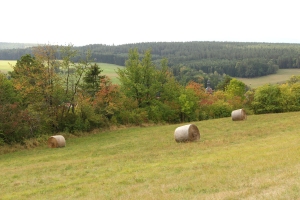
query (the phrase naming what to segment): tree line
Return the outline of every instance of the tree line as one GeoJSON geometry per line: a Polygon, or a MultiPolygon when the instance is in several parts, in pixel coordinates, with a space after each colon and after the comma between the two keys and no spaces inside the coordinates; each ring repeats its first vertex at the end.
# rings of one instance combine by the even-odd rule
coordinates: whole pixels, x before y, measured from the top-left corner
{"type": "Polygon", "coordinates": [[[22,143],[25,139],[38,137],[44,134],[52,134],[60,132],[68,132],[72,133],[87,132],[97,129],[107,128],[111,126],[130,125],[138,126],[147,123],[166,123],[170,124],[211,119],[230,116],[233,110],[243,108],[249,113],[257,114],[296,111],[300,111],[300,77],[294,76],[287,83],[279,85],[265,85],[256,89],[249,88],[242,82],[227,75],[221,75],[214,73],[209,76],[198,77],[198,79],[206,80],[217,79],[214,91],[207,85],[191,80],[186,85],[177,80],[168,64],[168,59],[164,58],[158,65],[154,60],[150,49],[142,53],[136,48],[129,50],[127,59],[125,63],[126,67],[117,71],[121,84],[113,84],[108,77],[102,75],[101,67],[95,63],[90,50],[80,52],[71,45],[65,46],[44,46],[33,47],[33,54],[25,54],[17,61],[9,75],[0,73],[0,144],[22,143]],[[61,55],[58,60],[57,55],[61,55]],[[75,57],[78,61],[74,62],[75,57]]]}
{"type": "MultiPolygon", "coordinates": [[[[114,64],[124,66],[125,62],[128,58],[128,51],[133,48],[137,48],[141,53],[151,49],[152,59],[155,64],[159,64],[163,58],[167,58],[170,67],[177,80],[185,81],[185,85],[191,80],[198,82],[196,77],[200,76],[204,73],[217,73],[221,75],[226,74],[233,77],[242,77],[249,78],[263,76],[270,74],[276,73],[278,69],[289,68],[300,68],[300,44],[264,43],[223,42],[152,42],[146,43],[127,44],[115,46],[96,44],[78,47],[74,48],[80,52],[84,52],[88,49],[91,50],[92,57],[95,61],[114,64]]],[[[32,47],[25,49],[12,49],[0,50],[0,60],[18,60],[23,54],[31,53],[32,47]]],[[[74,58],[76,62],[80,58],[74,58]]]]}

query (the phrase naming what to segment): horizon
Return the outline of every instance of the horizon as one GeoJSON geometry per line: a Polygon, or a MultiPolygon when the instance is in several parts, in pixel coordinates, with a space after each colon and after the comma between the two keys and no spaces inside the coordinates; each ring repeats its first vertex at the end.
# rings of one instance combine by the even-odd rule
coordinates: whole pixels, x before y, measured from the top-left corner
{"type": "Polygon", "coordinates": [[[180,43],[199,42],[209,42],[214,43],[212,42],[223,43],[248,43],[267,44],[296,44],[294,45],[300,44],[300,43],[286,42],[260,42],[242,41],[161,41],[145,42],[129,43],[121,44],[115,45],[117,44],[108,45],[110,44],[103,44],[97,43],[81,45],[75,45],[71,43],[67,44],[58,44],[40,43],[36,43],[18,42],[4,42],[0,41],[0,43],[14,44],[18,44],[39,45],[56,45],[61,46],[68,45],[72,45],[75,47],[80,47],[92,45],[97,45],[114,46],[118,46],[130,44],[134,44],[151,43],[180,43]]]}

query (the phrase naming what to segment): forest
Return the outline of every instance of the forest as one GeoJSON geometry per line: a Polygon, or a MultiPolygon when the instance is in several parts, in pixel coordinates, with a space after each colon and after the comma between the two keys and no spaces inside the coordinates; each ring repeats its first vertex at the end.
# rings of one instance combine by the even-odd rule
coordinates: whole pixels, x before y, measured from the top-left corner
{"type": "MultiPolygon", "coordinates": [[[[276,73],[278,69],[296,68],[300,68],[300,44],[268,43],[256,43],[234,42],[152,42],[150,43],[144,43],[128,44],[113,46],[98,44],[93,44],[73,48],[82,53],[90,49],[94,61],[125,66],[125,62],[128,58],[128,53],[130,49],[137,48],[142,55],[150,49],[153,61],[157,66],[163,58],[168,60],[168,65],[176,79],[182,84],[186,85],[189,81],[193,81],[201,83],[205,85],[209,78],[213,89],[218,84],[221,76],[226,75],[233,77],[237,77],[250,78],[263,76],[276,73]],[[209,77],[204,79],[201,77],[209,77]]],[[[32,54],[32,48],[16,48],[15,44],[10,47],[6,44],[6,49],[0,47],[0,60],[16,60],[25,54],[32,54]]],[[[75,57],[73,61],[78,61],[79,57],[75,57]]]]}
{"type": "Polygon", "coordinates": [[[141,54],[137,48],[129,49],[125,63],[125,68],[119,68],[117,72],[120,84],[113,84],[109,78],[102,74],[102,70],[95,61],[94,52],[89,49],[79,49],[73,45],[63,46],[56,46],[46,45],[33,47],[31,54],[25,54],[20,57],[9,74],[0,73],[0,144],[22,143],[27,139],[60,132],[67,132],[77,134],[81,132],[90,132],[94,130],[108,128],[112,126],[141,126],[145,124],[173,124],[187,122],[229,117],[234,109],[244,108],[248,114],[278,113],[283,112],[300,111],[300,76],[293,76],[285,83],[273,85],[268,84],[254,89],[248,87],[242,82],[226,74],[218,75],[214,73],[210,76],[203,73],[204,77],[199,76],[197,80],[209,79],[214,75],[220,78],[213,89],[199,81],[190,80],[184,84],[174,76],[174,71],[170,66],[167,58],[160,59],[160,63],[152,53],[153,49],[146,50],[141,54]]]}

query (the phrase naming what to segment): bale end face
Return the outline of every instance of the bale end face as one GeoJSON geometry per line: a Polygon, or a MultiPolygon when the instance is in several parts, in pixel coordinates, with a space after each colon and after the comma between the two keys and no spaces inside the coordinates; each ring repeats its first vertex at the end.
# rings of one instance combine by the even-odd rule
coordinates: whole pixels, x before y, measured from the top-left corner
{"type": "Polygon", "coordinates": [[[200,134],[199,130],[197,126],[193,124],[191,124],[188,131],[189,132],[189,136],[190,140],[188,141],[196,141],[200,139],[200,134]]]}

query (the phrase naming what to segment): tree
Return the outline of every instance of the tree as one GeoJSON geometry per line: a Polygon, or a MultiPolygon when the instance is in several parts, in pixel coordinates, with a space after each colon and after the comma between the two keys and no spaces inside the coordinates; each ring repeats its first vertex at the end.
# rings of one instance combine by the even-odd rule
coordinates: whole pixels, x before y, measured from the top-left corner
{"type": "Polygon", "coordinates": [[[122,101],[120,101],[121,97],[119,85],[113,84],[112,84],[111,80],[107,77],[106,77],[102,79],[101,78],[100,89],[96,94],[94,102],[93,100],[93,105],[97,114],[101,114],[102,116],[108,120],[111,120],[113,116],[115,116],[123,109],[122,106],[122,101]]]}
{"type": "Polygon", "coordinates": [[[96,93],[100,90],[100,85],[101,79],[103,79],[105,78],[105,74],[104,76],[99,75],[104,71],[102,70],[101,70],[97,63],[95,63],[89,68],[88,68],[86,73],[83,79],[84,81],[84,83],[83,88],[93,97],[94,97],[96,93]]]}
{"type": "Polygon", "coordinates": [[[127,97],[129,97],[138,102],[138,105],[140,108],[145,107],[150,105],[152,100],[154,99],[157,91],[158,85],[156,74],[156,70],[151,60],[151,54],[150,50],[146,51],[144,57],[141,62],[139,58],[139,54],[137,49],[133,49],[129,51],[129,57],[126,63],[126,69],[118,69],[117,74],[119,75],[119,79],[121,83],[121,89],[127,97]]]}
{"type": "Polygon", "coordinates": [[[193,121],[197,120],[197,116],[196,115],[198,98],[197,97],[194,90],[190,89],[186,89],[182,91],[180,97],[179,95],[179,100],[181,115],[181,120],[182,122],[187,121],[193,121]]]}
{"type": "Polygon", "coordinates": [[[28,54],[26,54],[18,60],[11,73],[12,82],[15,90],[20,96],[22,99],[18,105],[18,103],[8,104],[4,107],[3,116],[6,116],[4,120],[10,120],[17,116],[14,123],[7,121],[3,124],[6,124],[4,128],[7,136],[6,138],[7,142],[21,142],[27,138],[34,137],[43,132],[47,132],[52,129],[50,127],[54,124],[53,120],[52,97],[53,88],[51,84],[54,82],[54,76],[49,76],[50,69],[45,68],[51,63],[45,63],[41,57],[37,58],[28,54]],[[13,129],[9,129],[10,125],[14,127],[13,129]]]}
{"type": "Polygon", "coordinates": [[[278,113],[283,111],[282,107],[281,106],[281,99],[280,101],[281,96],[281,92],[279,86],[277,85],[266,84],[266,85],[260,87],[256,89],[253,102],[252,103],[252,107],[254,111],[255,114],[274,113],[278,113]]]}
{"type": "Polygon", "coordinates": [[[160,121],[171,123],[181,122],[180,121],[181,114],[179,98],[182,90],[182,86],[176,80],[173,74],[170,70],[168,66],[168,59],[162,59],[160,65],[159,69],[156,70],[157,83],[154,87],[156,91],[156,99],[152,103],[150,107],[148,115],[150,119],[156,122],[160,121]]]}
{"type": "Polygon", "coordinates": [[[131,111],[146,119],[156,121],[165,121],[172,122],[179,121],[180,115],[180,108],[179,99],[181,87],[168,68],[166,59],[162,59],[160,66],[155,66],[151,60],[152,58],[150,50],[147,50],[144,55],[142,60],[139,59],[139,55],[137,49],[129,50],[129,54],[125,69],[119,69],[117,73],[118,73],[121,84],[121,91],[127,98],[131,99],[131,104],[133,105],[137,104],[138,108],[131,111]]]}
{"type": "Polygon", "coordinates": [[[246,89],[246,85],[242,82],[234,78],[233,79],[232,78],[227,86],[226,85],[225,92],[227,101],[232,105],[232,109],[237,109],[243,107],[246,96],[245,98],[246,89]]]}
{"type": "MultiPolygon", "coordinates": [[[[19,104],[21,100],[17,92],[15,91],[11,80],[8,80],[6,76],[4,74],[0,73],[0,127],[0,144],[4,142],[9,143],[9,144],[13,142],[21,142],[23,139],[24,135],[22,135],[22,131],[24,131],[19,127],[23,127],[24,126],[20,123],[25,113],[22,113],[22,110],[19,104]]],[[[26,126],[26,122],[24,125],[26,126]]]]}
{"type": "Polygon", "coordinates": [[[232,79],[233,78],[228,75],[226,75],[222,78],[224,79],[220,82],[218,84],[216,88],[218,90],[226,91],[225,90],[226,88],[229,84],[232,79]]]}
{"type": "Polygon", "coordinates": [[[49,131],[55,132],[65,130],[66,126],[71,125],[80,117],[75,114],[75,107],[77,103],[77,98],[81,91],[80,84],[87,69],[91,66],[90,57],[90,51],[87,52],[86,57],[75,63],[74,61],[78,56],[78,52],[74,50],[72,45],[65,46],[61,47],[59,53],[63,61],[57,61],[57,46],[46,45],[35,47],[33,50],[34,56],[26,55],[21,58],[13,68],[12,79],[15,88],[22,95],[24,108],[28,111],[31,118],[39,119],[40,125],[44,132],[49,131]],[[56,67],[61,69],[66,73],[62,75],[57,73],[56,67]],[[64,123],[64,121],[68,121],[71,123],[64,123]]]}
{"type": "Polygon", "coordinates": [[[45,81],[44,77],[39,75],[44,74],[44,67],[42,63],[34,57],[28,54],[23,56],[22,56],[20,60],[17,60],[17,62],[15,66],[13,66],[13,70],[10,74],[15,88],[21,95],[23,99],[23,103],[26,105],[30,103],[40,101],[42,97],[43,89],[44,86],[45,88],[45,81]]]}
{"type": "Polygon", "coordinates": [[[15,91],[11,80],[8,80],[6,76],[2,73],[0,71],[0,105],[10,104],[18,102],[21,102],[21,100],[18,93],[15,91]]]}
{"type": "Polygon", "coordinates": [[[55,131],[57,123],[57,108],[59,101],[59,97],[56,96],[57,92],[61,87],[59,83],[59,78],[56,74],[54,69],[54,65],[56,60],[56,46],[46,45],[44,46],[40,46],[33,48],[34,56],[29,55],[29,54],[22,56],[20,60],[19,59],[14,67],[13,65],[12,79],[15,89],[19,92],[23,99],[22,103],[23,107],[27,110],[31,119],[34,119],[40,123],[38,123],[41,132],[50,130],[55,131]]]}
{"type": "Polygon", "coordinates": [[[245,97],[244,95],[246,91],[246,87],[245,83],[234,78],[233,79],[232,78],[227,86],[226,85],[225,91],[229,98],[231,98],[235,96],[238,96],[242,98],[242,101],[245,97]]]}
{"type": "Polygon", "coordinates": [[[77,127],[82,127],[78,123],[86,123],[80,118],[84,115],[77,115],[75,111],[75,106],[76,108],[79,100],[78,98],[81,97],[84,92],[85,87],[82,87],[82,81],[87,71],[92,68],[91,50],[87,50],[84,54],[80,54],[77,50],[73,48],[73,45],[66,46],[62,46],[60,49],[60,54],[62,58],[61,69],[65,72],[60,81],[60,84],[63,88],[63,92],[60,93],[61,97],[61,104],[59,114],[59,128],[61,131],[65,130],[74,131],[77,129],[72,124],[77,123],[77,127]],[[76,59],[79,62],[75,62],[76,59]]]}

